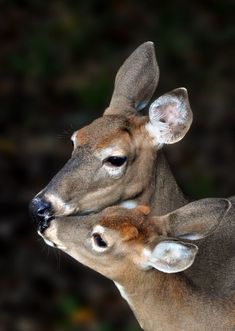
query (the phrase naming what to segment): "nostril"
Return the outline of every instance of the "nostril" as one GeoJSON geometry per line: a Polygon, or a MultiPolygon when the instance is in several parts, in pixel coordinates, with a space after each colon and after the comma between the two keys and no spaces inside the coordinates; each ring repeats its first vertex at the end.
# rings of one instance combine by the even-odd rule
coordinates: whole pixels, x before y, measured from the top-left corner
{"type": "Polygon", "coordinates": [[[44,216],[46,212],[47,213],[50,209],[50,204],[46,202],[41,200],[41,202],[42,203],[38,204],[37,215],[40,216],[44,216]]]}
{"type": "Polygon", "coordinates": [[[37,196],[33,199],[31,201],[29,205],[29,210],[32,218],[37,221],[38,225],[38,229],[40,232],[41,233],[47,228],[48,228],[50,222],[53,218],[53,216],[51,214],[52,211],[51,204],[41,198],[37,196]]]}
{"type": "Polygon", "coordinates": [[[33,217],[34,218],[39,220],[45,217],[45,216],[49,216],[49,212],[51,211],[51,207],[50,203],[47,202],[38,197],[35,198],[31,200],[29,207],[30,212],[33,217]]]}

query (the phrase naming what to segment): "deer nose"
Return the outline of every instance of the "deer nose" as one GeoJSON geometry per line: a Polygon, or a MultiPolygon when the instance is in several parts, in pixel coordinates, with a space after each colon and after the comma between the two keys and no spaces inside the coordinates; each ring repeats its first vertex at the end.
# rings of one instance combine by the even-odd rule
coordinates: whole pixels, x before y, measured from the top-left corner
{"type": "Polygon", "coordinates": [[[49,221],[52,219],[51,210],[51,204],[45,201],[41,198],[40,197],[36,197],[32,199],[29,205],[29,210],[32,217],[34,219],[38,222],[38,230],[41,232],[45,230],[49,225],[49,221]]]}

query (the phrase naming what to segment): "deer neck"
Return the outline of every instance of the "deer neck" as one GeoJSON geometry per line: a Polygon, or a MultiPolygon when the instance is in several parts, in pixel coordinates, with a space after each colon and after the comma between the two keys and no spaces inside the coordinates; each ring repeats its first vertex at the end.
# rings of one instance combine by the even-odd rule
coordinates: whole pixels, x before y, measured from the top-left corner
{"type": "Polygon", "coordinates": [[[152,214],[157,215],[161,215],[166,214],[186,204],[187,201],[177,183],[173,175],[167,160],[165,156],[163,151],[158,151],[157,158],[155,162],[155,181],[154,185],[150,185],[154,188],[151,193],[150,202],[152,214]]]}
{"type": "Polygon", "coordinates": [[[215,304],[212,310],[209,302],[204,302],[196,292],[191,288],[183,274],[165,274],[152,270],[144,271],[136,270],[125,275],[126,278],[119,283],[115,283],[124,299],[126,300],[134,313],[141,327],[146,331],[158,331],[162,330],[166,331],[179,330],[183,331],[190,330],[195,331],[204,330],[206,325],[208,325],[208,320],[213,316],[215,322],[211,323],[211,328],[206,329],[209,331],[214,330],[218,331],[221,330],[221,322],[218,321],[215,304]],[[216,326],[216,321],[219,322],[220,327],[216,326]]]}

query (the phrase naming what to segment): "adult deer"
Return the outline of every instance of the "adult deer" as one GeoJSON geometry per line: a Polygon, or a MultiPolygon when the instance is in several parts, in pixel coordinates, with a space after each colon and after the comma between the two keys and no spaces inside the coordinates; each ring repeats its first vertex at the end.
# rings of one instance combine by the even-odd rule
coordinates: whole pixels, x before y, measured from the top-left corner
{"type": "Polygon", "coordinates": [[[222,199],[205,199],[193,202],[163,216],[149,216],[149,209],[145,206],[139,206],[134,209],[125,209],[118,206],[110,207],[96,214],[84,216],[59,217],[51,221],[50,226],[44,231],[44,236],[50,245],[60,248],[80,262],[97,271],[115,282],[122,295],[128,302],[142,328],[146,331],[230,331],[235,329],[235,289],[234,285],[235,271],[235,235],[234,208],[230,200],[222,199]],[[210,286],[197,287],[186,271],[191,269],[196,279],[203,277],[210,286]],[[216,294],[217,282],[221,288],[225,289],[226,295],[216,294]]]}
{"type": "Polygon", "coordinates": [[[31,201],[30,208],[33,216],[38,219],[40,231],[46,228],[50,219],[54,217],[78,214],[85,214],[99,211],[108,206],[118,204],[131,208],[139,204],[149,204],[153,214],[157,215],[169,212],[185,204],[186,200],[176,183],[163,154],[160,150],[163,145],[175,143],[184,137],[192,122],[192,114],[189,103],[186,88],[178,88],[156,99],[151,105],[149,111],[149,116],[139,116],[138,111],[146,106],[154,93],[159,77],[159,71],[152,42],[146,42],[137,48],[121,67],[116,76],[114,92],[109,106],[105,111],[103,116],[97,119],[89,125],[75,132],[72,137],[74,148],[71,158],[62,169],[40,193],[31,201]]]}

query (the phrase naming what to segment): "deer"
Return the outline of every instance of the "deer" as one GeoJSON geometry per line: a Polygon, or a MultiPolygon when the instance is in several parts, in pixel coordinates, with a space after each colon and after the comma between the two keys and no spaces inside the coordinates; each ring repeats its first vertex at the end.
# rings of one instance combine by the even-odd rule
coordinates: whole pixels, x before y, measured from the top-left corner
{"type": "MultiPolygon", "coordinates": [[[[155,54],[154,44],[150,42],[145,42],[136,49],[124,62],[118,71],[115,80],[114,89],[110,104],[105,110],[103,115],[81,129],[74,132],[71,138],[74,145],[72,156],[64,166],[40,192],[30,201],[30,211],[32,215],[38,222],[38,234],[44,238],[44,231],[50,226],[50,221],[57,217],[63,217],[75,215],[79,216],[94,213],[98,213],[109,206],[118,205],[127,209],[143,205],[149,206],[153,216],[158,216],[166,214],[187,204],[188,200],[178,185],[174,177],[164,154],[163,145],[177,143],[185,136],[191,125],[193,116],[189,101],[187,90],[183,88],[178,88],[159,97],[151,103],[147,116],[141,112],[149,103],[157,86],[159,78],[159,69],[155,54]]],[[[207,285],[209,290],[211,285],[204,273],[195,278],[194,273],[190,274],[195,264],[185,272],[199,288],[207,285]]],[[[218,292],[222,292],[219,282],[215,282],[213,289],[218,292]]],[[[206,262],[203,268],[208,269],[206,262]]]]}
{"type": "Polygon", "coordinates": [[[169,213],[159,216],[152,216],[149,206],[139,205],[132,209],[128,209],[118,205],[105,208],[101,212],[93,214],[55,217],[44,231],[44,239],[49,245],[60,249],[74,258],[81,263],[114,281],[122,296],[127,301],[142,329],[150,331],[230,331],[235,329],[235,236],[234,207],[235,197],[229,199],[209,198],[191,202],[169,213]],[[200,278],[204,273],[205,284],[199,288],[190,276],[194,273],[194,279],[200,278]],[[221,294],[216,292],[217,282],[221,288],[227,289],[221,294]]]}
{"type": "Polygon", "coordinates": [[[39,224],[39,234],[41,235],[48,226],[51,219],[57,217],[97,213],[107,207],[114,205],[120,205],[126,208],[133,208],[139,205],[148,205],[154,215],[162,215],[186,204],[187,200],[178,186],[165,157],[162,148],[165,144],[173,144],[181,140],[190,128],[193,117],[186,88],[177,88],[159,97],[151,103],[147,116],[142,112],[150,102],[158,83],[159,77],[159,69],[156,58],[153,42],[145,42],[136,49],[123,63],[116,75],[113,94],[109,105],[101,116],[88,125],[74,132],[71,138],[74,148],[71,157],[61,170],[55,175],[45,188],[40,191],[32,200],[30,204],[30,212],[39,224]]]}

